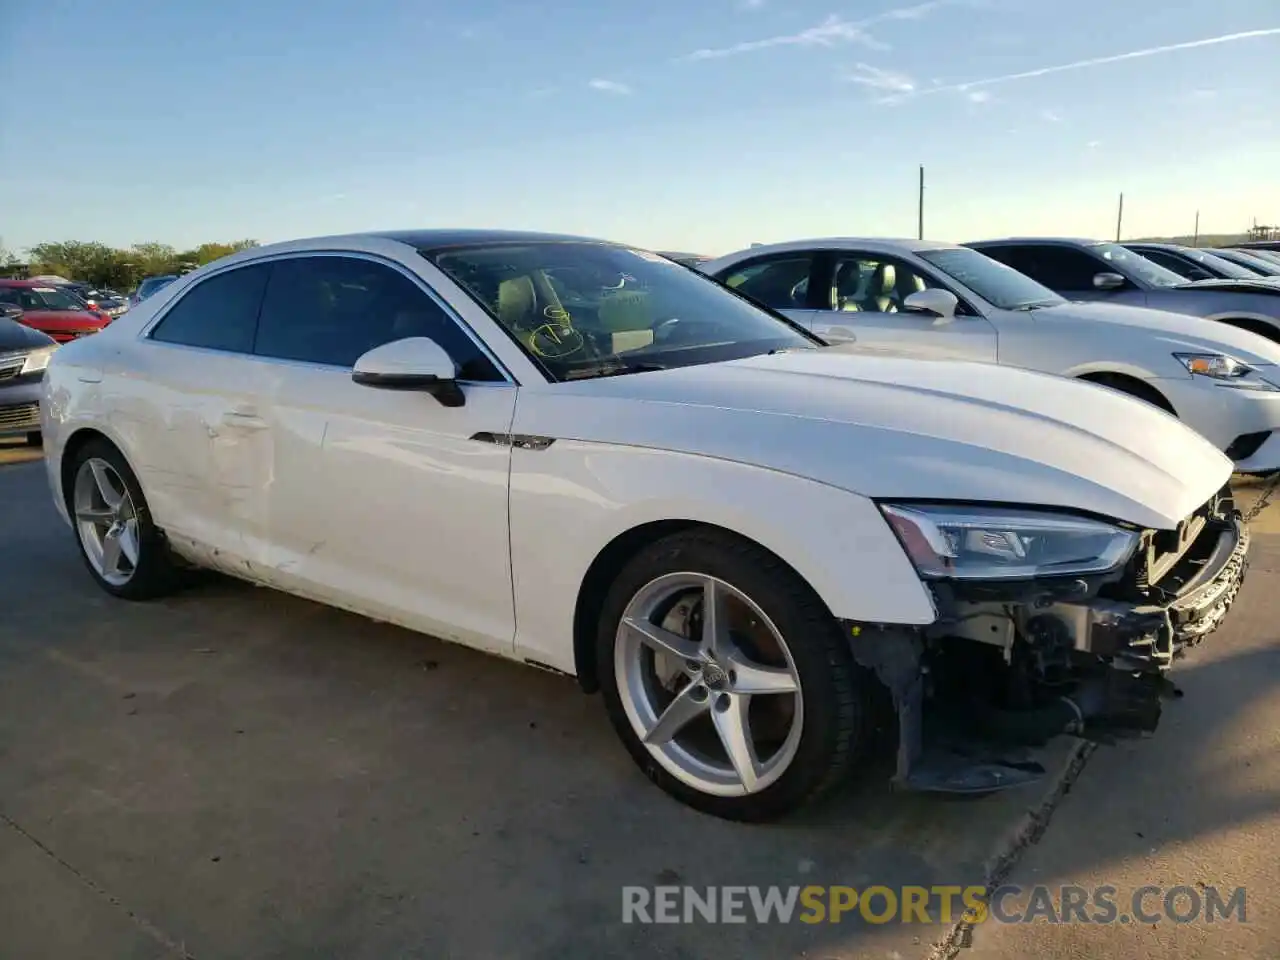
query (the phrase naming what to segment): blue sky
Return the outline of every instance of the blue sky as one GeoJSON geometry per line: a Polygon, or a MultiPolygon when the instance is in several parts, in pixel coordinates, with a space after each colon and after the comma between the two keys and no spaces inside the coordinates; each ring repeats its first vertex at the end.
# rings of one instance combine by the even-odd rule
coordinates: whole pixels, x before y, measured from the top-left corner
{"type": "Polygon", "coordinates": [[[0,111],[0,241],[12,248],[59,239],[187,244],[247,237],[266,241],[333,232],[408,226],[488,226],[571,231],[661,248],[724,252],[754,242],[833,234],[915,235],[917,166],[926,165],[926,235],[955,241],[1013,233],[1113,234],[1117,193],[1125,191],[1125,235],[1190,232],[1198,208],[1205,233],[1280,221],[1280,3],[1275,0],[932,0],[649,0],[550,0],[546,3],[284,0],[0,0],[0,111]],[[1266,33],[1169,49],[1255,31],[1266,33]]]}

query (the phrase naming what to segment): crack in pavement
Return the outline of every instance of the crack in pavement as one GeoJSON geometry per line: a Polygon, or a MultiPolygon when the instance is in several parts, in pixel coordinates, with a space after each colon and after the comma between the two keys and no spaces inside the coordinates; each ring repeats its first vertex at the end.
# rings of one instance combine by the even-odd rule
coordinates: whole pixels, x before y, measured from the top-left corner
{"type": "Polygon", "coordinates": [[[146,919],[129,908],[119,899],[57,854],[53,850],[6,814],[0,810],[0,822],[6,825],[69,873],[90,890],[124,913],[136,927],[181,960],[197,960],[182,944],[176,941],[146,919]]]}
{"type": "MultiPolygon", "coordinates": [[[[1046,794],[1036,806],[1028,810],[1021,823],[988,863],[984,885],[987,898],[1006,881],[1026,850],[1034,845],[1042,838],[1048,827],[1054,811],[1079,777],[1097,744],[1089,741],[1081,741],[1076,747],[1053,790],[1046,794]]],[[[923,960],[954,960],[960,950],[971,947],[975,924],[962,916],[945,937],[937,942],[923,960]]]]}

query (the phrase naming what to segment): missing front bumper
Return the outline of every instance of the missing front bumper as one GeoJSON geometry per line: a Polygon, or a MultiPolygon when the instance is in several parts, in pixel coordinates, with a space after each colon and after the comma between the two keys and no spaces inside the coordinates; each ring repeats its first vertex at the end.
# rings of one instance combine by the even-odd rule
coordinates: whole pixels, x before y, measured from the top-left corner
{"type": "MultiPolygon", "coordinates": [[[[1159,723],[1163,701],[1181,695],[1165,676],[1174,660],[1220,627],[1239,593],[1248,569],[1249,531],[1239,512],[1232,508],[1207,523],[1195,542],[1155,586],[1143,585],[1140,596],[1125,601],[1092,589],[1082,600],[1056,589],[1037,595],[1025,587],[1001,599],[998,586],[977,591],[982,600],[969,602],[942,591],[939,624],[927,629],[856,623],[847,624],[855,659],[878,678],[890,694],[897,728],[896,787],[910,790],[982,794],[1034,782],[1046,772],[1029,751],[1062,734],[1103,743],[1153,732],[1159,723]],[[968,642],[1000,657],[999,642],[986,633],[1000,634],[999,615],[1005,616],[1010,645],[1003,649],[1006,670],[1013,670],[1015,646],[1043,659],[1041,645],[1052,644],[1057,670],[1035,701],[1016,705],[940,699],[938,673],[949,669],[948,647],[968,642]],[[975,635],[961,638],[941,633],[949,624],[975,635]]],[[[950,686],[969,690],[967,681],[950,686]]]]}

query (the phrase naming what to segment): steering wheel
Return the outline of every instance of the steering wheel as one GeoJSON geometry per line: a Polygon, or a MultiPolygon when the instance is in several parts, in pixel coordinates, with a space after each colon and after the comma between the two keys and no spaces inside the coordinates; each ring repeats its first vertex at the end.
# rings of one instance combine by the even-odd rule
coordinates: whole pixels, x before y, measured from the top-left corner
{"type": "Polygon", "coordinates": [[[527,338],[529,349],[537,355],[547,359],[565,359],[583,351],[586,343],[583,333],[567,323],[567,314],[564,322],[554,321],[543,324],[530,331],[527,338]]]}

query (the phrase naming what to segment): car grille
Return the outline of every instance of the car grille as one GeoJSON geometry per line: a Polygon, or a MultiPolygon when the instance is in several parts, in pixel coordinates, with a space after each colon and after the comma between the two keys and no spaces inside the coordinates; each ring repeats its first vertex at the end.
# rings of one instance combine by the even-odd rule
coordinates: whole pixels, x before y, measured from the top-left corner
{"type": "Polygon", "coordinates": [[[34,403],[9,406],[0,406],[0,430],[13,430],[29,428],[33,430],[40,428],[39,405],[34,403]]]}
{"type": "Polygon", "coordinates": [[[20,354],[0,357],[0,381],[7,380],[17,376],[21,370],[26,359],[26,354],[20,354]]]}
{"type": "Polygon", "coordinates": [[[1208,528],[1214,528],[1214,537],[1222,519],[1229,516],[1235,507],[1229,485],[1225,487],[1178,524],[1173,530],[1152,530],[1143,535],[1137,559],[1137,586],[1144,588],[1157,586],[1192,548],[1208,528]]]}

